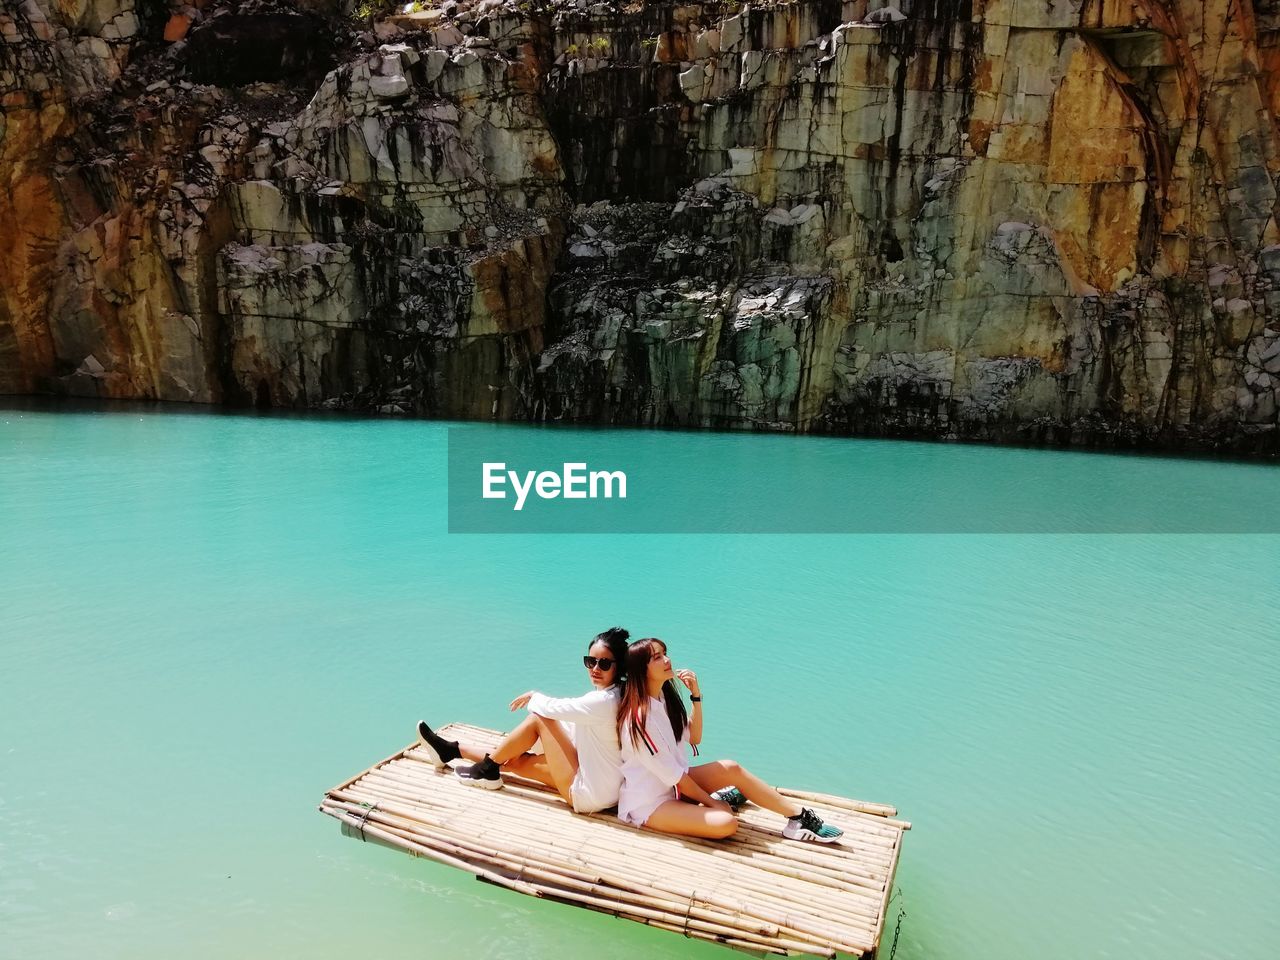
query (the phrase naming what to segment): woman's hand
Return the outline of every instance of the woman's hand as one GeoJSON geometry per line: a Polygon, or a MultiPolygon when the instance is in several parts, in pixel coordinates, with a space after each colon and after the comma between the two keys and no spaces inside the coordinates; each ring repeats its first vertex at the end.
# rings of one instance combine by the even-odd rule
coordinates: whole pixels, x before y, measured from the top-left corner
{"type": "Polygon", "coordinates": [[[697,677],[693,670],[686,669],[674,671],[676,676],[686,687],[692,696],[701,696],[700,689],[697,677]]]}
{"type": "Polygon", "coordinates": [[[510,704],[509,708],[512,712],[525,708],[533,695],[537,691],[528,691],[515,698],[510,704]]]}

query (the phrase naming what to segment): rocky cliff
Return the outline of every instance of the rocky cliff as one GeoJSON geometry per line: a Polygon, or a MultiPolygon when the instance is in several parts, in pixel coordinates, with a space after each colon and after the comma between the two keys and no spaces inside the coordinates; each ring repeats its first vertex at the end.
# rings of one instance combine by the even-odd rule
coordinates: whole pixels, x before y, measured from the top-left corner
{"type": "Polygon", "coordinates": [[[316,1],[3,0],[0,18],[0,391],[364,410],[437,416],[725,427],[1276,452],[1280,375],[1280,232],[1277,227],[1280,0],[800,0],[796,2],[592,3],[585,0],[450,0],[381,18],[316,1]]]}

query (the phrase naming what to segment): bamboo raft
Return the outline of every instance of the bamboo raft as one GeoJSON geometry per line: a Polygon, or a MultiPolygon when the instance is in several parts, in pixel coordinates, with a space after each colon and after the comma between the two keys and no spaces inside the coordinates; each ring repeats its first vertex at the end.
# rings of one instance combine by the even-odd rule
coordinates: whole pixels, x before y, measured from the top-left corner
{"type": "MultiPolygon", "coordinates": [[[[576,905],[757,954],[874,957],[882,935],[903,836],[910,824],[896,818],[894,807],[795,790],[780,790],[844,829],[840,844],[822,845],[782,839],[780,818],[750,804],[740,812],[740,830],[731,839],[714,841],[668,836],[628,826],[610,812],[586,816],[573,813],[553,789],[504,774],[505,789],[490,792],[462,784],[449,770],[437,771],[416,742],[327,792],[319,810],[340,821],[343,834],[387,846],[473,873],[477,878],[524,894],[576,905]]],[[[499,741],[499,732],[453,723],[440,733],[490,748],[499,741]]]]}

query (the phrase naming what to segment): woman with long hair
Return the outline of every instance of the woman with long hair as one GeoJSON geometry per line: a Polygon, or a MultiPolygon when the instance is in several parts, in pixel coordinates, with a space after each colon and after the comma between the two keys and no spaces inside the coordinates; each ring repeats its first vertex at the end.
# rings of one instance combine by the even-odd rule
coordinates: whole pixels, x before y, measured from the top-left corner
{"type": "Polygon", "coordinates": [[[778,791],[730,759],[690,765],[687,749],[696,749],[702,738],[702,696],[697,676],[692,670],[673,671],[664,641],[649,637],[632,643],[627,650],[625,681],[617,718],[622,759],[623,782],[617,812],[624,821],[656,831],[687,836],[724,839],[737,830],[736,808],[747,800],[787,818],[782,833],[786,838],[827,843],[835,842],[843,831],[824,822],[810,809],[782,796],[778,791]],[[675,686],[676,677],[689,690],[692,709],[690,717],[675,686]]]}
{"type": "Polygon", "coordinates": [[[475,745],[443,739],[424,722],[418,724],[418,736],[431,760],[440,768],[459,757],[473,762],[455,769],[458,777],[468,784],[486,789],[499,789],[503,785],[500,773],[504,771],[554,787],[576,812],[590,813],[616,805],[622,778],[616,719],[629,632],[617,626],[594,637],[583,659],[594,690],[576,698],[552,698],[533,690],[514,698],[510,705],[512,712],[527,707],[528,715],[490,753],[475,745]],[[540,742],[542,754],[529,753],[540,742]]]}

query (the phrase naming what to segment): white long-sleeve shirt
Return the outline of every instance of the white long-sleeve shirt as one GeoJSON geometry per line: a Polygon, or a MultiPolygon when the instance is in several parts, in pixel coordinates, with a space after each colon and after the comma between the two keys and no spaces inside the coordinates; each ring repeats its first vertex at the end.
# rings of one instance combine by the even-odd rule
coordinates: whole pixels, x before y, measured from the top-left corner
{"type": "Polygon", "coordinates": [[[527,708],[530,713],[570,725],[571,734],[578,756],[578,770],[570,789],[574,809],[584,813],[593,812],[613,806],[618,802],[622,778],[622,766],[616,722],[620,689],[616,685],[604,690],[594,690],[582,696],[573,698],[552,698],[536,692],[531,695],[527,708]]]}
{"type": "Polygon", "coordinates": [[[643,825],[655,809],[664,801],[678,797],[676,786],[689,769],[689,728],[687,723],[682,738],[676,739],[663,700],[651,697],[645,726],[636,744],[631,737],[631,718],[624,721],[620,739],[623,781],[618,803],[619,818],[638,826],[643,825]]]}

